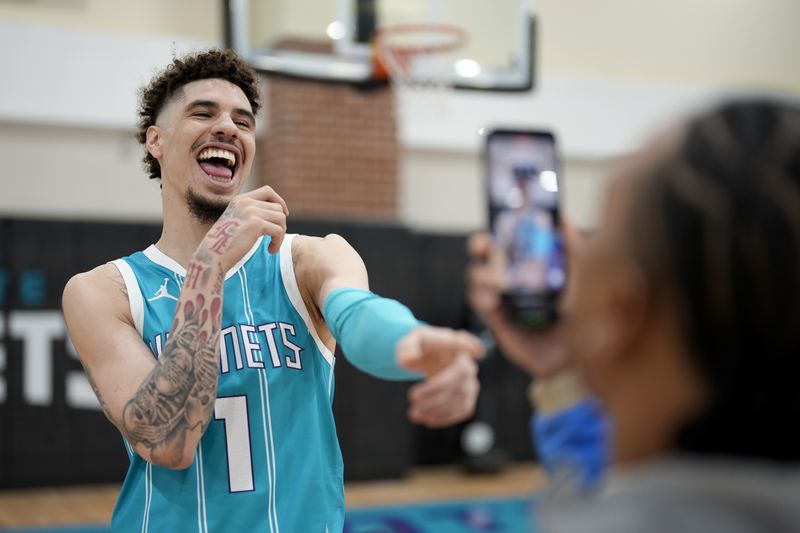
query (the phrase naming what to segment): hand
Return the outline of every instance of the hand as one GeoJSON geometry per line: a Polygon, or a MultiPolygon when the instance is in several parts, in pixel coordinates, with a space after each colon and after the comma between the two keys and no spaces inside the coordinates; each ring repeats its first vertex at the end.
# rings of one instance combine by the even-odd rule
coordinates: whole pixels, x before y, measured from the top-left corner
{"type": "Polygon", "coordinates": [[[426,379],[410,388],[408,395],[410,405],[408,415],[413,422],[432,428],[448,426],[467,419],[473,415],[480,387],[477,377],[477,360],[483,357],[484,345],[474,336],[466,332],[434,327],[423,326],[414,329],[398,343],[396,353],[397,362],[405,369],[424,375],[426,379]]]}
{"type": "Polygon", "coordinates": [[[260,236],[268,235],[272,238],[268,250],[272,254],[279,250],[286,232],[286,219],[289,213],[285,202],[270,186],[264,186],[247,193],[234,197],[223,214],[207,233],[195,254],[217,255],[224,271],[226,271],[234,265],[249,251],[260,236]]]}
{"type": "MultiPolygon", "coordinates": [[[[468,252],[471,261],[467,269],[467,297],[472,307],[483,319],[502,351],[508,359],[534,377],[545,378],[553,375],[570,365],[562,338],[563,328],[557,325],[545,331],[534,331],[521,328],[511,317],[508,308],[502,303],[503,271],[503,252],[493,244],[490,234],[485,233],[476,233],[471,236],[468,243],[468,252]]],[[[573,261],[579,247],[579,237],[565,221],[564,228],[570,260],[573,261]]],[[[575,292],[574,282],[571,276],[562,307],[568,307],[570,299],[575,292]]]]}

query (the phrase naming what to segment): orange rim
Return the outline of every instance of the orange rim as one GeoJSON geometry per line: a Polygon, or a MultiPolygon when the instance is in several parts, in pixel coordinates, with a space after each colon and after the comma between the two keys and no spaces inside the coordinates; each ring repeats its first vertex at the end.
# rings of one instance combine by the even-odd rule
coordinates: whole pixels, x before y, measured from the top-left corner
{"type": "Polygon", "coordinates": [[[396,60],[396,65],[402,71],[406,71],[410,68],[412,57],[419,55],[446,53],[462,48],[467,40],[467,31],[457,26],[444,24],[417,23],[413,24],[400,24],[381,28],[374,33],[372,40],[373,74],[378,80],[386,80],[393,76],[384,59],[391,54],[396,60]],[[437,35],[447,35],[453,39],[446,41],[430,44],[398,44],[390,42],[394,38],[403,35],[417,34],[422,33],[437,35]]]}

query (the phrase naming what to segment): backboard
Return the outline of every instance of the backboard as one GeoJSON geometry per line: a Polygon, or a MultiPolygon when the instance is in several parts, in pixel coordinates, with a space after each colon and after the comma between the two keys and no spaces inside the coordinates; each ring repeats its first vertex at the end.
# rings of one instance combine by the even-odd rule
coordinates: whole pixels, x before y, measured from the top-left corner
{"type": "Polygon", "coordinates": [[[465,38],[435,62],[420,62],[409,75],[422,80],[434,77],[444,85],[465,89],[500,91],[527,91],[533,86],[534,20],[530,6],[532,0],[354,0],[226,0],[226,41],[260,71],[269,74],[366,86],[381,82],[380,72],[376,72],[374,37],[378,31],[406,29],[398,33],[413,33],[411,44],[418,47],[437,42],[443,32],[414,32],[413,28],[455,28],[465,38]]]}

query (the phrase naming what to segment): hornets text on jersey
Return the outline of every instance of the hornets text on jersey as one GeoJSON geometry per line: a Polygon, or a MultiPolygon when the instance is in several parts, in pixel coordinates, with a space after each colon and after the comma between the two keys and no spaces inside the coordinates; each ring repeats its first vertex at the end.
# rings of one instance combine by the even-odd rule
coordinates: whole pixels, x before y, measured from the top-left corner
{"type": "MultiPolygon", "coordinates": [[[[172,470],[147,463],[125,442],[131,463],[112,518],[112,531],[130,532],[256,532],[283,533],[342,531],[344,514],[343,466],[332,414],[334,356],[318,337],[297,286],[291,250],[294,235],[287,235],[278,254],[268,254],[269,237],[260,238],[249,252],[225,275],[217,399],[209,426],[198,447],[194,463],[186,470],[172,470]]],[[[157,358],[166,342],[186,269],[154,246],[113,262],[124,277],[135,327],[157,358]]]]}

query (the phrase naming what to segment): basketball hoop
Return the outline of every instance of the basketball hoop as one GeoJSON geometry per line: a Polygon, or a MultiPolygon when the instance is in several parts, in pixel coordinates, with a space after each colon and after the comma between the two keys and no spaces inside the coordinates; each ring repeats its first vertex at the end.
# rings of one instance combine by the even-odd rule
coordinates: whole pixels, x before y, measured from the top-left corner
{"type": "Polygon", "coordinates": [[[409,129],[409,124],[422,122],[441,123],[450,120],[450,105],[453,92],[454,54],[466,45],[467,32],[458,26],[434,23],[415,23],[384,26],[373,35],[373,75],[378,79],[389,80],[394,91],[394,114],[400,139],[416,138],[417,134],[409,129]]]}
{"type": "Polygon", "coordinates": [[[377,30],[373,36],[373,74],[377,79],[386,80],[402,85],[450,86],[452,61],[448,62],[446,57],[465,46],[467,39],[467,32],[458,26],[443,24],[419,23],[387,26],[377,30]]]}

